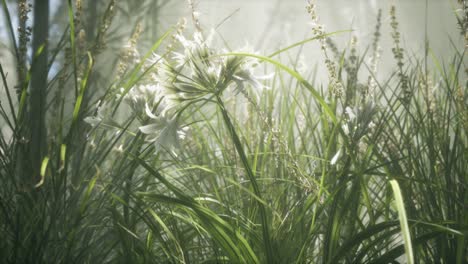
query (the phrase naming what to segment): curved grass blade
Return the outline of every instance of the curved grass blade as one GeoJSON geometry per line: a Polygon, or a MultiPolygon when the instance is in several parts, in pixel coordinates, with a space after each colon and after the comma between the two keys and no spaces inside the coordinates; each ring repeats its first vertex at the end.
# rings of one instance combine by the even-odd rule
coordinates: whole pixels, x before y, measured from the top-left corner
{"type": "Polygon", "coordinates": [[[41,177],[40,181],[33,187],[37,188],[43,185],[45,179],[46,169],[47,171],[47,166],[49,161],[49,157],[45,156],[43,160],[41,165],[40,172],[40,177],[41,177]]]}
{"type": "MultiPolygon", "coordinates": [[[[370,264],[391,263],[405,252],[405,245],[401,245],[389,251],[378,258],[372,260],[372,261],[368,263],[370,264]]],[[[418,246],[425,243],[430,240],[436,238],[440,235],[441,235],[441,232],[436,231],[434,232],[427,233],[423,235],[422,235],[414,240],[413,241],[414,246],[418,246]]]]}
{"type": "Polygon", "coordinates": [[[147,193],[138,193],[147,200],[155,202],[171,204],[179,207],[200,221],[200,225],[204,228],[229,255],[231,261],[243,263],[259,263],[258,259],[246,240],[235,228],[221,218],[208,208],[204,207],[191,198],[187,199],[180,199],[157,194],[147,193]]]}
{"type": "Polygon", "coordinates": [[[396,180],[390,180],[390,182],[394,195],[398,212],[401,229],[402,234],[404,242],[405,249],[407,262],[409,264],[414,264],[414,258],[413,249],[411,241],[411,236],[407,218],[405,209],[403,199],[400,188],[396,180]]]}
{"type": "Polygon", "coordinates": [[[158,215],[155,211],[150,208],[149,207],[148,211],[155,220],[162,228],[169,238],[174,244],[178,253],[180,254],[180,258],[179,256],[178,259],[181,263],[185,263],[183,250],[179,242],[178,242],[176,237],[168,227],[165,223],[158,215]]]}

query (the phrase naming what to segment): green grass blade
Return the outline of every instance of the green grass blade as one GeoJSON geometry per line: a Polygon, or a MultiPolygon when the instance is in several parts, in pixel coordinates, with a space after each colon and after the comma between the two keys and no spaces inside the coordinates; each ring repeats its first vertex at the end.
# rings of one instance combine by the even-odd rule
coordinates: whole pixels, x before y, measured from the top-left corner
{"type": "Polygon", "coordinates": [[[88,65],[84,76],[81,82],[79,94],[76,101],[72,117],[72,122],[75,123],[77,122],[81,107],[82,102],[87,86],[87,82],[89,75],[90,72],[93,65],[93,60],[91,55],[88,51],[88,65]]]}
{"type": "Polygon", "coordinates": [[[165,223],[158,215],[154,210],[150,209],[148,209],[149,212],[153,217],[156,221],[162,228],[169,238],[171,240],[172,240],[179,254],[180,254],[179,261],[184,262],[185,262],[184,257],[183,250],[175,235],[171,231],[165,223]]]}
{"type": "Polygon", "coordinates": [[[186,211],[198,219],[203,227],[230,256],[230,260],[234,262],[251,263],[259,263],[258,259],[247,242],[238,231],[208,208],[204,207],[198,203],[191,199],[190,200],[175,198],[157,194],[147,193],[140,193],[139,195],[143,196],[146,200],[155,202],[172,204],[180,207],[183,209],[191,209],[186,211]]]}
{"type": "Polygon", "coordinates": [[[398,212],[401,229],[401,232],[403,237],[406,254],[406,259],[408,264],[414,264],[414,256],[412,244],[410,231],[407,218],[405,209],[403,199],[399,185],[396,180],[389,180],[394,194],[396,205],[398,212]]]}
{"type": "Polygon", "coordinates": [[[91,196],[91,194],[95,186],[97,180],[100,176],[101,175],[101,171],[96,165],[96,173],[89,183],[80,206],[80,214],[83,215],[88,205],[89,200],[91,196]]]}
{"type": "Polygon", "coordinates": [[[45,156],[41,164],[40,173],[40,177],[41,177],[39,182],[35,185],[35,188],[37,188],[43,185],[44,183],[47,167],[49,161],[49,157],[45,156]]]}
{"type": "Polygon", "coordinates": [[[392,222],[383,222],[367,228],[361,232],[350,238],[335,252],[333,257],[327,262],[331,264],[334,263],[339,263],[340,259],[346,256],[347,252],[350,252],[353,248],[357,248],[363,244],[363,242],[389,229],[394,228],[398,225],[398,222],[394,221],[392,222]]]}

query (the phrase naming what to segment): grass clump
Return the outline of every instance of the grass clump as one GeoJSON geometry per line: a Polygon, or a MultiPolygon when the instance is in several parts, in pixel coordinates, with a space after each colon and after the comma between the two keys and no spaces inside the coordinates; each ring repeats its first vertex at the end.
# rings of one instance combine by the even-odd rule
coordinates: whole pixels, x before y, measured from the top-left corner
{"type": "MultiPolygon", "coordinates": [[[[467,205],[466,158],[467,130],[465,50],[456,52],[449,62],[439,62],[427,51],[421,60],[409,59],[401,46],[395,7],[391,9],[391,25],[394,44],[395,70],[385,81],[377,79],[382,13],[377,16],[375,36],[367,52],[360,54],[354,36],[346,49],[340,50],[319,22],[314,2],[307,3],[307,11],[312,19],[314,37],[265,56],[251,51],[218,49],[211,43],[215,35],[203,31],[194,4],[190,1],[195,28],[193,34],[187,33],[185,20],[163,34],[143,56],[138,51],[138,40],[144,30],[138,24],[115,60],[111,79],[98,66],[106,49],[106,41],[116,13],[116,2],[111,0],[103,11],[101,24],[94,34],[87,35],[82,19],[81,2],[68,2],[68,26],[54,50],[37,39],[36,57],[45,56],[47,84],[28,87],[36,65],[43,63],[33,57],[31,67],[27,68],[25,52],[27,30],[21,28],[16,55],[19,97],[7,83],[7,69],[0,67],[5,94],[0,109],[2,124],[11,134],[0,139],[0,215],[0,227],[4,236],[0,244],[0,259],[6,263],[108,263],[390,263],[405,259],[409,263],[466,263],[467,205]],[[310,41],[318,41],[324,54],[329,81],[323,84],[281,62],[281,55],[310,41]],[[46,101],[37,103],[34,90],[46,101]]],[[[3,11],[9,15],[7,4],[3,1],[3,11]]]]}

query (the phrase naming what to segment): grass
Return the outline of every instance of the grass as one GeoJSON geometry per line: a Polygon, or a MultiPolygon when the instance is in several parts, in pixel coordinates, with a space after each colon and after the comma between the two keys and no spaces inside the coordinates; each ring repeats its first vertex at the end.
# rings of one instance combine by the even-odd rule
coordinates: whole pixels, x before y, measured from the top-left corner
{"type": "MultiPolygon", "coordinates": [[[[33,144],[47,146],[38,170],[23,165],[35,158],[28,133],[35,115],[30,105],[34,101],[24,88],[17,99],[5,80],[9,69],[1,68],[2,85],[7,97],[0,105],[1,124],[13,133],[0,139],[0,226],[3,237],[0,243],[0,259],[5,263],[374,263],[434,263],[466,263],[467,259],[466,237],[468,232],[467,199],[467,130],[465,50],[456,51],[451,60],[439,61],[428,50],[420,60],[409,60],[400,47],[395,12],[392,8],[392,24],[396,58],[394,72],[384,81],[375,79],[375,68],[364,61],[376,54],[380,24],[380,14],[375,38],[367,53],[361,55],[351,46],[344,50],[334,48],[331,35],[315,27],[315,36],[266,56],[242,51],[222,51],[211,47],[208,34],[196,30],[190,38],[182,22],[162,35],[144,56],[132,58],[138,36],[135,32],[119,59],[111,84],[104,89],[97,65],[103,58],[104,40],[113,18],[114,2],[110,1],[102,16],[102,23],[94,40],[86,44],[86,53],[79,49],[79,30],[74,3],[68,1],[69,25],[61,39],[66,40],[49,59],[48,68],[60,66],[46,86],[47,104],[41,106],[46,116],[47,138],[33,144]],[[326,59],[330,82],[322,84],[296,70],[296,65],[283,64],[281,56],[310,41],[317,41],[323,45],[326,59]],[[259,75],[259,71],[274,72],[267,79],[259,75]]],[[[30,69],[20,83],[29,83],[30,69]]],[[[315,22],[313,6],[309,6],[309,13],[315,22]]],[[[3,11],[10,16],[4,0],[3,11]]]]}

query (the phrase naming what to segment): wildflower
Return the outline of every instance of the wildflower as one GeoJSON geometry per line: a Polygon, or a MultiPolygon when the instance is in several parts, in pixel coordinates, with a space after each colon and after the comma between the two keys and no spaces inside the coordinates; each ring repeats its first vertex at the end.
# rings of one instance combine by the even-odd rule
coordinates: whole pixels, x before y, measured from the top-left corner
{"type": "MultiPolygon", "coordinates": [[[[144,108],[145,104],[148,104],[152,108],[162,100],[161,93],[161,89],[159,83],[154,84],[146,84],[136,85],[130,89],[128,93],[124,97],[124,101],[129,104],[133,111],[137,113],[143,113],[145,109],[144,108]]],[[[160,109],[165,107],[163,106],[157,108],[160,109]]]]}
{"type": "Polygon", "coordinates": [[[368,145],[365,141],[361,140],[358,143],[358,149],[359,153],[366,153],[367,149],[368,149],[368,145]]]}
{"type": "Polygon", "coordinates": [[[371,101],[366,101],[363,106],[359,107],[346,107],[345,111],[347,118],[345,122],[342,126],[343,131],[345,135],[349,136],[354,142],[357,142],[364,136],[369,132],[372,132],[372,129],[377,125],[372,121],[374,117],[378,110],[375,104],[371,101]]]}
{"type": "Polygon", "coordinates": [[[108,112],[109,111],[108,106],[106,103],[102,103],[101,105],[101,101],[99,101],[96,106],[97,109],[96,114],[95,116],[89,116],[85,118],[84,119],[85,122],[89,124],[93,127],[95,127],[97,126],[105,119],[108,112]]]}
{"type": "Polygon", "coordinates": [[[153,52],[151,56],[147,58],[144,65],[146,66],[144,67],[150,67],[156,64],[162,64],[164,61],[162,57],[158,54],[153,52]]]}
{"type": "Polygon", "coordinates": [[[180,128],[178,122],[178,115],[172,116],[169,115],[168,111],[164,111],[157,116],[153,114],[147,103],[145,106],[146,114],[154,121],[150,124],[142,126],[140,126],[139,130],[150,137],[145,141],[149,142],[153,142],[157,153],[162,149],[172,152],[175,156],[174,149],[180,147],[180,140],[185,139],[186,135],[187,128],[180,128]]]}
{"type": "Polygon", "coordinates": [[[142,66],[142,70],[148,72],[149,80],[153,83],[159,83],[163,76],[164,71],[161,70],[165,67],[166,61],[163,57],[158,54],[152,52],[152,56],[148,57],[144,62],[142,66]]]}
{"type": "Polygon", "coordinates": [[[349,135],[350,133],[349,127],[348,124],[343,124],[342,127],[343,131],[345,135],[349,135]]]}
{"type": "Polygon", "coordinates": [[[175,61],[175,65],[174,68],[179,69],[180,69],[185,65],[188,63],[188,57],[184,54],[177,52],[173,52],[173,57],[171,58],[175,61]]]}
{"type": "Polygon", "coordinates": [[[234,75],[233,76],[235,80],[236,85],[237,85],[236,89],[240,91],[244,89],[245,87],[244,83],[248,83],[258,90],[267,89],[270,87],[262,85],[262,83],[258,80],[265,80],[273,78],[274,74],[275,73],[273,73],[266,75],[260,76],[256,76],[253,74],[253,70],[252,68],[248,68],[238,72],[234,75]]]}
{"type": "MultiPolygon", "coordinates": [[[[274,77],[274,73],[263,75],[256,75],[255,70],[259,64],[258,59],[252,58],[242,58],[239,71],[234,74],[234,76],[236,79],[244,81],[250,84],[257,89],[270,88],[262,85],[258,80],[265,80],[270,79],[274,77]]],[[[253,54],[258,54],[249,43],[244,43],[246,44],[235,52],[253,54]]]]}
{"type": "Polygon", "coordinates": [[[114,151],[118,153],[123,153],[124,152],[123,145],[124,144],[120,144],[118,147],[114,147],[113,150],[114,151]]]}
{"type": "Polygon", "coordinates": [[[307,70],[308,72],[308,67],[305,61],[305,57],[302,55],[300,55],[298,62],[296,66],[296,71],[302,75],[306,74],[307,70]]]}
{"type": "Polygon", "coordinates": [[[340,156],[341,150],[338,150],[337,152],[333,157],[330,162],[330,165],[335,165],[338,160],[339,156],[340,156]]]}
{"type": "Polygon", "coordinates": [[[354,120],[356,117],[356,112],[358,111],[354,111],[357,109],[353,109],[348,106],[348,107],[345,108],[345,111],[350,121],[354,120]]]}
{"type": "Polygon", "coordinates": [[[89,144],[90,147],[94,149],[95,147],[96,149],[96,144],[94,140],[95,139],[92,139],[89,144]]]}

